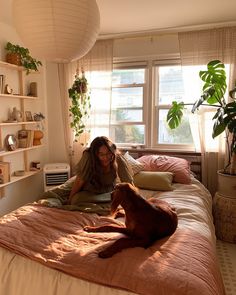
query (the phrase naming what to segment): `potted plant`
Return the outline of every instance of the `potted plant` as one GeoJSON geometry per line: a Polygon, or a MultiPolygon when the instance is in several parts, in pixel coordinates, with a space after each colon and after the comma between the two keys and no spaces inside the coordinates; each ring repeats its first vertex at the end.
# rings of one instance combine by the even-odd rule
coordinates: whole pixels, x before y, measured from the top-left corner
{"type": "MultiPolygon", "coordinates": [[[[236,175],[236,99],[235,101],[236,88],[230,91],[229,94],[233,101],[227,103],[224,97],[227,89],[225,66],[220,60],[213,60],[208,63],[206,71],[200,71],[199,75],[204,84],[202,88],[203,92],[200,98],[192,104],[192,113],[193,113],[203,106],[211,106],[216,108],[215,114],[213,117],[214,123],[212,133],[213,139],[225,131],[227,153],[228,155],[228,162],[222,172],[226,174],[236,175]]],[[[177,128],[180,125],[185,105],[183,102],[178,103],[173,100],[172,106],[167,115],[167,120],[168,124],[171,129],[177,128]]]]}
{"type": "Polygon", "coordinates": [[[75,75],[75,79],[71,88],[68,89],[69,96],[71,99],[71,105],[69,109],[71,118],[72,118],[70,125],[73,129],[75,133],[75,141],[78,141],[78,138],[85,132],[86,128],[86,121],[89,117],[89,111],[91,107],[90,101],[90,97],[88,93],[88,83],[83,70],[82,71],[82,75],[77,74],[75,75]]]}
{"type": "Polygon", "coordinates": [[[22,47],[18,45],[15,45],[9,42],[6,43],[5,49],[7,52],[6,58],[7,62],[15,64],[20,66],[21,64],[26,70],[26,74],[29,74],[31,70],[32,71],[38,71],[38,67],[43,65],[42,64],[41,61],[39,61],[32,57],[30,55],[29,49],[27,48],[22,47]]]}

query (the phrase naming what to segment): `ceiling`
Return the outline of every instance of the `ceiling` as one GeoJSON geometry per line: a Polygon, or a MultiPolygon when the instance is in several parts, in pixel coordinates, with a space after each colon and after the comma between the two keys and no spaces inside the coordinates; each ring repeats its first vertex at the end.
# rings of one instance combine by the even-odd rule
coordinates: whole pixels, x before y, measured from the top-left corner
{"type": "Polygon", "coordinates": [[[203,26],[213,26],[220,23],[236,23],[236,0],[170,0],[97,0],[100,12],[101,25],[100,30],[100,35],[119,34],[133,34],[138,32],[171,30],[182,27],[203,26]]]}
{"type": "MultiPolygon", "coordinates": [[[[162,31],[180,29],[185,27],[202,26],[206,27],[225,24],[236,24],[236,0],[166,0],[97,0],[100,13],[100,37],[133,34],[150,31],[162,31]]],[[[12,0],[0,0],[0,21],[10,24],[12,23],[11,10],[11,4],[12,0]]]]}

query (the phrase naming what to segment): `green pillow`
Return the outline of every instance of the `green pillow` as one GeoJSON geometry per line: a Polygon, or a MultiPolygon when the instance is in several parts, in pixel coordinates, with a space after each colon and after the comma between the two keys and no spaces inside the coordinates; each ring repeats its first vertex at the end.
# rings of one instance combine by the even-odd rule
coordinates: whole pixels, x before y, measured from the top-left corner
{"type": "Polygon", "coordinates": [[[145,189],[163,191],[168,191],[173,190],[172,183],[173,177],[173,173],[169,172],[146,171],[145,171],[140,171],[140,172],[133,176],[135,186],[145,189]]]}

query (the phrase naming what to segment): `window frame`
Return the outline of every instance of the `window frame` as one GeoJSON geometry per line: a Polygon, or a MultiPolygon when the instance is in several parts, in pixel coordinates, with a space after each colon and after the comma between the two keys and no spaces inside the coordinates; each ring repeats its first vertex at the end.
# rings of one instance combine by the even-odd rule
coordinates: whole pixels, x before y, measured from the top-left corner
{"type": "Polygon", "coordinates": [[[195,151],[195,147],[194,144],[163,144],[158,142],[159,134],[159,128],[157,127],[159,124],[159,110],[167,110],[167,111],[171,108],[171,104],[159,104],[158,96],[159,90],[159,84],[158,82],[159,80],[157,76],[158,69],[159,67],[168,66],[181,66],[181,61],[179,57],[179,59],[175,58],[176,59],[156,60],[153,61],[152,70],[153,79],[152,80],[153,95],[152,106],[152,131],[153,129],[151,136],[152,137],[151,146],[153,148],[157,148],[163,150],[176,150],[195,151]]]}
{"type": "MultiPolygon", "coordinates": [[[[148,108],[147,104],[148,90],[148,66],[147,62],[133,62],[135,63],[127,62],[116,62],[118,63],[113,63],[113,69],[117,69],[120,70],[124,69],[128,70],[133,69],[144,69],[144,83],[122,84],[112,85],[111,87],[112,89],[123,88],[130,88],[139,87],[143,88],[143,94],[142,103],[143,107],[130,107],[130,111],[131,110],[139,109],[142,110],[142,120],[138,121],[119,121],[119,124],[111,122],[110,120],[110,125],[111,127],[128,125],[132,126],[133,125],[140,125],[144,126],[144,142],[143,146],[147,146],[147,118],[148,108]]],[[[116,143],[118,147],[136,146],[140,146],[139,145],[138,143],[116,143]]],[[[112,104],[112,96],[111,98],[111,106],[112,104]]],[[[111,134],[111,130],[109,133],[111,134]]],[[[112,107],[111,110],[112,112],[112,107]]]]}

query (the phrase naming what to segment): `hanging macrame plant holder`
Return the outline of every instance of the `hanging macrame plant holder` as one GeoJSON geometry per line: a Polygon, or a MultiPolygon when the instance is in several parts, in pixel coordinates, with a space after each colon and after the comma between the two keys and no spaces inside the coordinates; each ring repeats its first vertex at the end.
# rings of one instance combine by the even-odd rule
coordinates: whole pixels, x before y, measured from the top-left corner
{"type": "Polygon", "coordinates": [[[90,101],[90,96],[88,92],[88,83],[84,73],[83,69],[81,69],[81,75],[80,75],[78,70],[77,70],[74,81],[72,87],[68,89],[69,96],[71,99],[71,104],[69,109],[71,118],[71,122],[70,125],[74,132],[75,137],[75,141],[78,141],[78,139],[85,131],[88,132],[86,129],[86,124],[88,119],[90,115],[90,110],[91,106],[90,101]]]}

